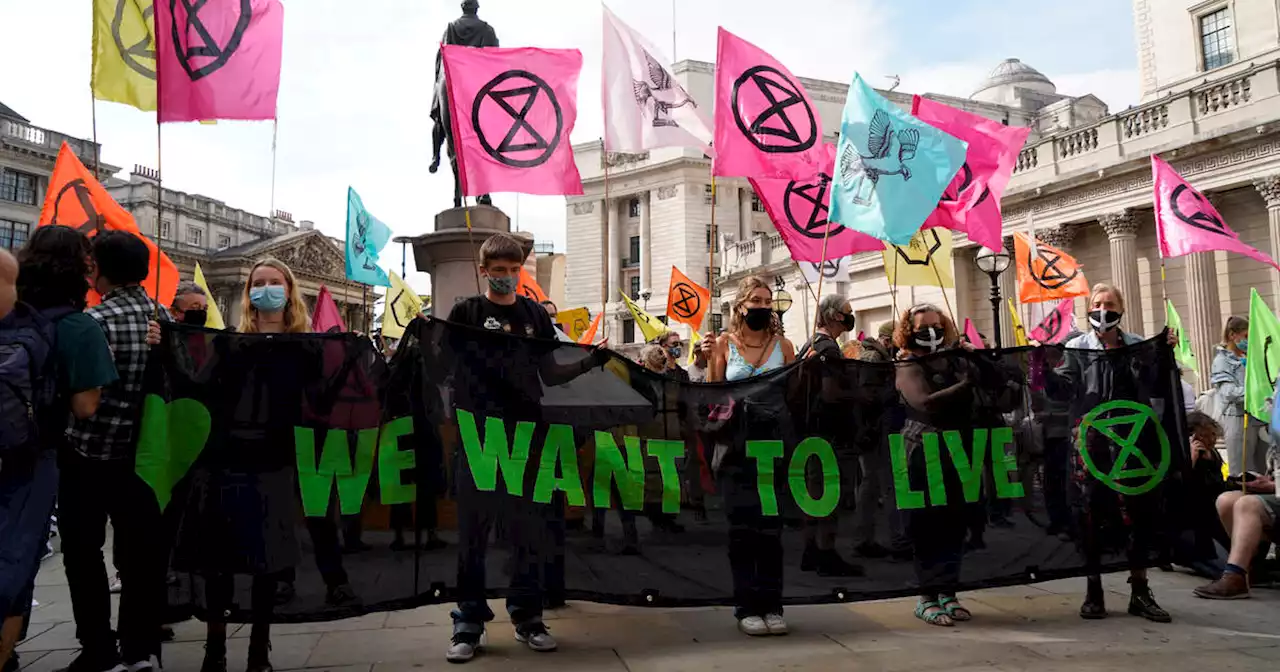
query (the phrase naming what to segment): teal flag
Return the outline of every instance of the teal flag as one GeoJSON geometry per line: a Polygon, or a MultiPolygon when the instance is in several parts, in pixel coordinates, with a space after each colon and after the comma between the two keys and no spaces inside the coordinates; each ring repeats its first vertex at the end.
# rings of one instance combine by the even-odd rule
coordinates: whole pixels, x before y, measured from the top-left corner
{"type": "Polygon", "coordinates": [[[906,245],[934,211],[943,193],[966,160],[966,143],[912,116],[868,86],[858,74],[854,76],[843,113],[829,213],[829,220],[897,245],[906,245]]]}
{"type": "Polygon", "coordinates": [[[1171,300],[1166,300],[1166,319],[1167,325],[1178,337],[1178,344],[1174,350],[1175,360],[1192,371],[1198,372],[1198,361],[1192,350],[1189,334],[1184,330],[1180,316],[1171,300]]]}
{"type": "Polygon", "coordinates": [[[378,256],[380,251],[391,239],[391,229],[367,211],[356,191],[349,186],[346,225],[346,277],[353,281],[375,286],[390,286],[390,280],[385,270],[378,266],[378,256]]]}
{"type": "Polygon", "coordinates": [[[1280,321],[1253,288],[1250,301],[1248,350],[1246,357],[1245,410],[1251,416],[1266,421],[1272,419],[1268,403],[1275,388],[1280,370],[1280,321]]]}

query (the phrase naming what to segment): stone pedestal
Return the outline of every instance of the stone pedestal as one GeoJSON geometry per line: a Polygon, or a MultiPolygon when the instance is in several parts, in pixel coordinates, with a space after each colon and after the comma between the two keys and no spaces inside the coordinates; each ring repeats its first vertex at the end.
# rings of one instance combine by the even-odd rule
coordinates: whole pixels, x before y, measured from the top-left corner
{"type": "MultiPolygon", "coordinates": [[[[491,236],[497,233],[511,233],[510,218],[500,210],[491,206],[478,205],[445,210],[436,216],[434,232],[410,239],[417,270],[431,275],[433,315],[444,319],[457,301],[480,293],[483,287],[478,272],[480,246],[491,236]],[[470,214],[471,231],[467,227],[467,214],[470,214]]],[[[527,234],[515,233],[515,237],[521,241],[526,258],[533,248],[533,238],[527,234]]]]}

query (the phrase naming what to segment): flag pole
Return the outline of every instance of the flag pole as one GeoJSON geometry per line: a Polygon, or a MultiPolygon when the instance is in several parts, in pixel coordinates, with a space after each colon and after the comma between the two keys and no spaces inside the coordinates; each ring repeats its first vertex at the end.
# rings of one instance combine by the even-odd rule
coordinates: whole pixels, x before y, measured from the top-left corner
{"type": "MultiPolygon", "coordinates": [[[[821,311],[821,304],[822,288],[825,277],[825,273],[820,272],[817,290],[815,296],[815,318],[807,336],[807,340],[812,341],[814,334],[820,323],[822,318],[821,311]]],[[[830,224],[824,232],[820,256],[823,261],[821,263],[825,264],[827,247],[830,231],[830,224]]]]}
{"type": "MultiPolygon", "coordinates": [[[[793,263],[802,280],[804,280],[804,284],[810,296],[814,296],[815,302],[817,301],[817,296],[814,292],[814,288],[810,284],[805,277],[802,268],[797,261],[793,257],[793,263]]],[[[821,273],[821,268],[818,272],[821,273]]]]}
{"type": "Polygon", "coordinates": [[[369,291],[368,293],[369,285],[362,283],[362,307],[364,312],[365,322],[365,328],[364,332],[367,337],[371,331],[371,311],[368,300],[369,291]]]}
{"type": "Polygon", "coordinates": [[[98,141],[96,114],[96,99],[93,95],[91,86],[91,113],[92,135],[92,140],[94,144],[94,179],[100,181],[100,151],[98,141]]]}
{"type": "Polygon", "coordinates": [[[892,307],[892,321],[896,324],[899,318],[898,314],[897,303],[898,277],[898,255],[895,250],[893,257],[893,262],[894,274],[893,281],[889,285],[889,290],[891,295],[892,307]]]}
{"type": "Polygon", "coordinates": [[[275,213],[276,176],[277,158],[277,142],[278,118],[273,119],[273,126],[271,150],[272,156],[271,173],[270,204],[269,217],[274,223],[275,213]]]}
{"type": "MultiPolygon", "coordinates": [[[[707,272],[708,276],[708,290],[710,295],[714,296],[714,286],[715,282],[714,271],[714,263],[715,249],[718,244],[716,222],[716,212],[718,197],[714,170],[712,170],[711,179],[711,191],[712,199],[710,221],[709,259],[707,272]]],[[[712,310],[708,310],[706,318],[707,327],[710,328],[712,310]]]]}
{"type": "Polygon", "coordinates": [[[154,303],[154,317],[158,321],[160,308],[160,292],[161,270],[160,258],[162,253],[161,246],[162,238],[161,233],[163,222],[162,154],[162,124],[160,118],[160,97],[157,95],[156,128],[157,152],[156,160],[157,202],[156,237],[156,254],[155,265],[156,281],[154,303]]]}
{"type": "Polygon", "coordinates": [[[611,202],[610,197],[609,162],[607,148],[607,136],[602,136],[601,140],[604,181],[604,203],[602,208],[603,228],[603,268],[604,276],[601,291],[601,313],[602,317],[601,324],[607,335],[607,318],[608,286],[611,274],[610,267],[610,212],[611,202]]]}
{"type": "Polygon", "coordinates": [[[952,315],[953,321],[958,319],[957,315],[954,311],[950,303],[937,265],[936,260],[931,259],[930,265],[933,267],[934,272],[939,284],[939,288],[942,294],[946,306],[949,313],[952,315]]]}

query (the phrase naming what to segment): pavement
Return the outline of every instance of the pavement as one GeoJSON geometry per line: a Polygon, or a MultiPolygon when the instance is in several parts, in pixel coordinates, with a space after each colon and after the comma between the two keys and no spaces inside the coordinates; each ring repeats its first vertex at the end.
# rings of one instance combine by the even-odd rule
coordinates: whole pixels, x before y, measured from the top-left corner
{"type": "MultiPolygon", "coordinates": [[[[1151,581],[1159,602],[1174,615],[1173,624],[1160,625],[1127,615],[1127,587],[1123,574],[1105,577],[1111,618],[1086,622],[1077,616],[1084,580],[1076,579],[972,592],[961,596],[974,613],[974,620],[951,628],[928,626],[913,617],[911,599],[791,608],[786,612],[792,635],[754,640],[737,632],[730,608],[647,609],[580,603],[546,614],[549,626],[561,645],[559,652],[538,654],[515,642],[509,623],[491,624],[487,651],[466,666],[468,670],[641,672],[795,670],[871,670],[889,672],[946,668],[949,672],[1033,670],[1037,672],[1112,670],[1140,670],[1144,672],[1275,670],[1280,658],[1280,591],[1255,590],[1252,599],[1216,603],[1193,598],[1190,590],[1205,581],[1190,575],[1152,570],[1151,581]]],[[[273,663],[278,671],[383,672],[444,669],[451,628],[447,604],[399,612],[372,614],[350,620],[273,626],[273,663]]],[[[43,672],[61,669],[73,659],[77,645],[61,555],[46,561],[39,577],[29,638],[19,646],[24,670],[43,672]]],[[[176,640],[164,647],[166,670],[198,672],[203,654],[204,624],[194,621],[176,625],[176,640]]],[[[234,626],[228,654],[232,670],[243,669],[249,628],[234,626]]]]}

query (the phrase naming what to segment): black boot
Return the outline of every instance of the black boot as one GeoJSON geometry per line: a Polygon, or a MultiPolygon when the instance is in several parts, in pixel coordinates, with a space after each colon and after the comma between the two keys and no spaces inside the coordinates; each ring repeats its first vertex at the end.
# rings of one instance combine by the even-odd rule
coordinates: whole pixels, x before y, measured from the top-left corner
{"type": "Polygon", "coordinates": [[[1107,614],[1103,589],[1100,577],[1089,577],[1087,581],[1086,598],[1080,609],[1081,618],[1092,620],[1107,618],[1107,614]]]}
{"type": "Polygon", "coordinates": [[[1147,580],[1131,577],[1128,582],[1131,586],[1131,596],[1128,611],[1131,615],[1139,616],[1151,621],[1159,623],[1168,623],[1172,620],[1169,614],[1157,604],[1151,591],[1147,580]]]}

